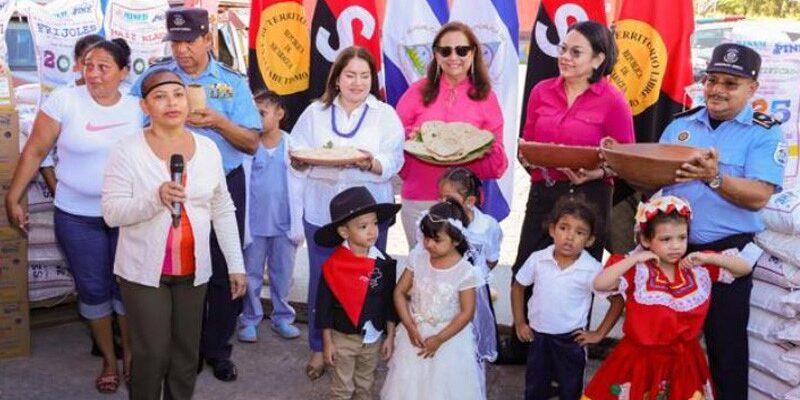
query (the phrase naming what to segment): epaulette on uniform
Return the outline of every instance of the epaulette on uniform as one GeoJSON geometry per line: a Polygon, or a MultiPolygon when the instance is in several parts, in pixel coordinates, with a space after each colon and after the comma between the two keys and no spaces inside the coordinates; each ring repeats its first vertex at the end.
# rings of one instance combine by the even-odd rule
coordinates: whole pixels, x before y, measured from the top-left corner
{"type": "Polygon", "coordinates": [[[780,124],[780,122],[776,120],[769,115],[761,112],[756,111],[753,114],[752,122],[755,124],[760,126],[766,129],[769,129],[774,126],[780,124]]]}
{"type": "Polygon", "coordinates": [[[691,109],[680,112],[673,115],[674,118],[680,118],[684,117],[689,116],[696,113],[705,107],[706,106],[700,106],[692,108],[691,109]]]}
{"type": "Polygon", "coordinates": [[[246,77],[247,76],[243,74],[237,70],[226,64],[222,62],[218,62],[218,65],[224,70],[238,76],[246,77]]]}

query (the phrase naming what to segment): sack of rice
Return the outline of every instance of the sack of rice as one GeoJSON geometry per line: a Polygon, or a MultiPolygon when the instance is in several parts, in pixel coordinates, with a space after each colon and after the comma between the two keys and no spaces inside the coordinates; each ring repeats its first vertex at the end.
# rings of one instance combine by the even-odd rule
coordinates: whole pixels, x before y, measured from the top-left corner
{"type": "Polygon", "coordinates": [[[785,396],[792,388],[791,386],[774,377],[753,368],[749,368],[749,386],[752,388],[774,400],[783,400],[785,396]]]}
{"type": "Polygon", "coordinates": [[[782,332],[789,320],[786,319],[779,316],[757,308],[751,307],[750,310],[750,316],[747,328],[749,335],[760,339],[770,343],[780,343],[780,340],[776,336],[778,332],[782,332]]]}
{"type": "Polygon", "coordinates": [[[800,366],[800,347],[793,347],[784,352],[781,356],[781,360],[786,362],[800,366]]]}
{"type": "Polygon", "coordinates": [[[781,346],[766,342],[753,337],[749,337],[749,356],[750,366],[769,374],[794,387],[800,384],[800,366],[792,364],[782,360],[781,357],[787,350],[781,346]]]}
{"type": "Polygon", "coordinates": [[[800,345],[800,320],[790,319],[791,320],[786,320],[784,324],[774,332],[774,337],[780,341],[787,341],[792,343],[796,345],[800,345]]]}
{"type": "Polygon", "coordinates": [[[800,235],[785,234],[767,230],[760,233],[755,236],[755,241],[762,249],[784,261],[796,266],[800,266],[800,240],[800,235]]]}
{"type": "Polygon", "coordinates": [[[775,256],[765,252],[758,260],[753,272],[753,277],[757,280],[768,282],[775,285],[786,288],[800,288],[800,267],[785,262],[775,256]]]}
{"type": "Polygon", "coordinates": [[[796,234],[800,233],[800,188],[796,188],[791,190],[783,191],[772,196],[767,204],[759,213],[768,229],[776,232],[788,234],[796,234]]]}
{"type": "Polygon", "coordinates": [[[790,294],[790,291],[772,284],[754,279],[750,302],[751,305],[759,308],[787,318],[794,318],[797,314],[797,310],[782,301],[790,294]]]}

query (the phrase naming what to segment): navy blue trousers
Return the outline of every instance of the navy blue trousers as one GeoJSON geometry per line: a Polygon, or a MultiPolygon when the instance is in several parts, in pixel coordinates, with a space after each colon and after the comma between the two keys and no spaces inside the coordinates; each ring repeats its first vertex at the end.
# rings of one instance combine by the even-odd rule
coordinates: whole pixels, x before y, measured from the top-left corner
{"type": "MultiPolygon", "coordinates": [[[[232,300],[226,261],[218,244],[213,226],[210,235],[210,251],[212,266],[212,273],[208,286],[204,311],[200,353],[203,358],[221,360],[230,358],[232,350],[230,340],[235,332],[238,317],[242,310],[242,299],[232,300]]],[[[228,189],[236,209],[235,213],[240,239],[240,245],[243,245],[243,240],[245,213],[245,178],[243,168],[240,166],[229,173],[226,178],[228,189]]]]}
{"type": "MultiPolygon", "coordinates": [[[[747,400],[748,392],[748,376],[749,354],[747,331],[752,285],[752,274],[738,278],[731,284],[713,283],[710,305],[704,328],[706,347],[712,379],[718,400],[747,400]]],[[[746,233],[727,237],[715,242],[699,245],[689,245],[689,252],[704,250],[721,251],[732,248],[742,249],[752,241],[753,235],[746,233]]]]}
{"type": "Polygon", "coordinates": [[[554,335],[542,333],[534,331],[534,341],[529,344],[528,349],[525,387],[525,400],[546,400],[556,395],[561,400],[579,400],[582,394],[584,373],[586,362],[586,350],[575,342],[571,333],[554,335]],[[558,383],[558,390],[553,390],[552,381],[558,383]]]}

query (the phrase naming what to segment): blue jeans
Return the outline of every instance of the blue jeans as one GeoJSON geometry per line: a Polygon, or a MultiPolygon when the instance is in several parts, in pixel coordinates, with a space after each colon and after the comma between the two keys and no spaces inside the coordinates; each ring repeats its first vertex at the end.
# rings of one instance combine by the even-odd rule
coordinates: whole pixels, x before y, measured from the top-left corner
{"type": "Polygon", "coordinates": [[[283,322],[288,323],[293,323],[295,319],[295,311],[288,302],[288,297],[292,282],[295,261],[296,247],[285,235],[270,237],[253,236],[252,241],[244,250],[244,258],[247,277],[247,291],[243,300],[243,311],[239,319],[242,325],[258,325],[263,318],[263,310],[260,296],[262,288],[265,263],[267,264],[270,294],[273,310],[270,316],[273,326],[283,322]]]}
{"type": "Polygon", "coordinates": [[[102,217],[94,217],[71,214],[56,208],[54,214],[54,224],[56,239],[65,257],[75,281],[78,296],[79,312],[85,318],[91,320],[100,319],[111,315],[113,311],[120,315],[125,314],[118,286],[115,280],[113,272],[113,266],[118,236],[118,229],[107,226],[102,217]]]}
{"type": "MultiPolygon", "coordinates": [[[[316,312],[315,307],[320,278],[321,278],[321,268],[324,263],[334,251],[336,247],[330,248],[317,245],[314,241],[314,235],[320,227],[309,223],[304,220],[304,231],[307,245],[309,258],[309,286],[307,298],[308,320],[308,330],[309,346],[313,352],[323,352],[322,335],[322,331],[315,326],[316,312]]],[[[386,248],[389,224],[384,223],[379,226],[379,232],[377,241],[375,246],[383,252],[386,248]]]]}

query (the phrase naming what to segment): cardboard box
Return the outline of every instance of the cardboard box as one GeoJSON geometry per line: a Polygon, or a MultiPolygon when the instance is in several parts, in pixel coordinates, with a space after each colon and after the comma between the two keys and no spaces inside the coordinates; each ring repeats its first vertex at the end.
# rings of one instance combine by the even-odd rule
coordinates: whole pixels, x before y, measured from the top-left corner
{"type": "Polygon", "coordinates": [[[0,112],[0,182],[10,182],[14,170],[19,160],[20,149],[19,148],[19,134],[20,134],[18,113],[15,110],[10,112],[0,112]]]}
{"type": "Polygon", "coordinates": [[[13,228],[6,227],[0,229],[0,302],[10,301],[27,300],[28,292],[28,265],[27,242],[20,232],[13,228]]]}
{"type": "Polygon", "coordinates": [[[31,348],[30,331],[29,304],[27,300],[12,302],[0,302],[0,359],[5,359],[23,357],[29,356],[31,348]]]}

